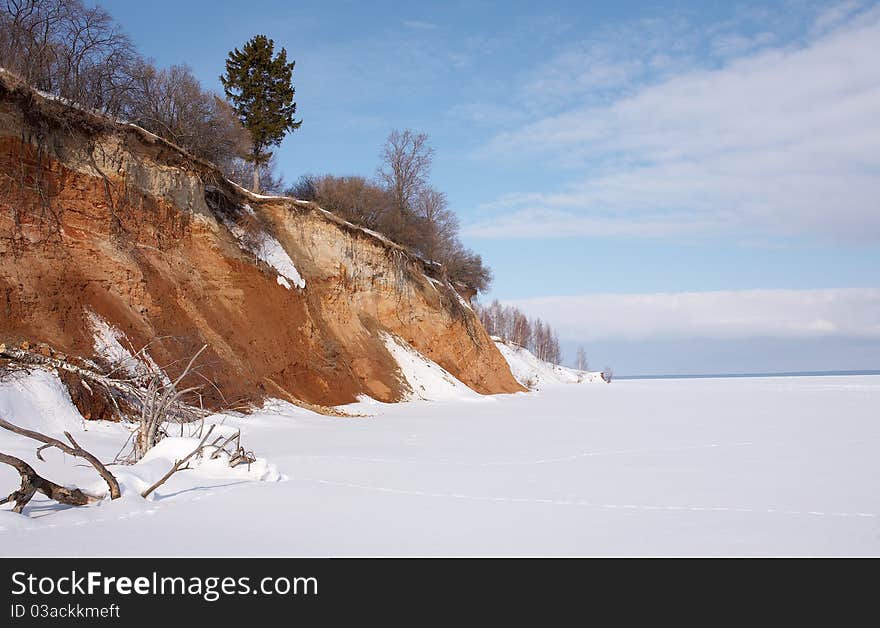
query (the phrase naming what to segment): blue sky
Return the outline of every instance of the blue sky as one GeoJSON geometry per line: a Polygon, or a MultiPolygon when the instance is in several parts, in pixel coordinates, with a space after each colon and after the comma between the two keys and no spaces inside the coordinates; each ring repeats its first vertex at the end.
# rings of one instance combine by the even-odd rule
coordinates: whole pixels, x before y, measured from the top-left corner
{"type": "Polygon", "coordinates": [[[161,64],[188,63],[206,86],[216,89],[226,53],[258,32],[268,34],[296,60],[295,81],[302,128],[285,141],[279,153],[281,169],[289,182],[304,173],[373,174],[382,140],[391,129],[409,127],[429,134],[437,155],[432,179],[461,217],[466,243],[485,256],[496,277],[490,297],[513,302],[557,325],[569,358],[578,342],[585,344],[595,366],[613,365],[618,373],[704,372],[796,370],[880,368],[880,62],[880,8],[876,2],[497,2],[286,2],[278,0],[191,2],[102,0],[143,52],[161,64]]]}

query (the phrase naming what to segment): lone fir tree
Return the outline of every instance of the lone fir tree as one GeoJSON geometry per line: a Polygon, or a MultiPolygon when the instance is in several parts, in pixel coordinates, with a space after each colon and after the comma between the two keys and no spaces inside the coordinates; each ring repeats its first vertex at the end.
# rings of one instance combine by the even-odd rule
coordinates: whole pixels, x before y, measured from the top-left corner
{"type": "Polygon", "coordinates": [[[253,162],[253,192],[260,193],[259,173],[260,165],[266,163],[270,157],[269,147],[278,145],[287,133],[300,127],[302,120],[295,121],[296,104],[294,100],[295,90],[291,82],[295,61],[287,62],[287,51],[283,48],[274,56],[274,41],[263,35],[257,35],[247,42],[241,51],[237,48],[230,52],[226,60],[226,73],[220,77],[227,97],[231,101],[242,124],[249,131],[252,141],[252,149],[246,160],[253,162]]]}

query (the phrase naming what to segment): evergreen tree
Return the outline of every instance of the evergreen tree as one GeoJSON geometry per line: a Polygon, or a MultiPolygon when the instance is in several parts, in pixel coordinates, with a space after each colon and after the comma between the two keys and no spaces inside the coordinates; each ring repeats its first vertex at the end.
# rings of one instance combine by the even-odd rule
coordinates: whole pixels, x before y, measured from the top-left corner
{"type": "Polygon", "coordinates": [[[226,61],[226,73],[220,77],[227,97],[232,103],[244,127],[249,131],[252,141],[252,149],[247,159],[254,163],[253,184],[254,192],[260,192],[260,165],[265,164],[272,154],[267,149],[272,146],[277,146],[288,132],[298,129],[303,121],[295,121],[296,104],[294,100],[295,90],[291,81],[295,61],[288,63],[285,49],[274,55],[274,41],[263,35],[257,35],[247,42],[241,51],[237,48],[230,52],[226,61]]]}

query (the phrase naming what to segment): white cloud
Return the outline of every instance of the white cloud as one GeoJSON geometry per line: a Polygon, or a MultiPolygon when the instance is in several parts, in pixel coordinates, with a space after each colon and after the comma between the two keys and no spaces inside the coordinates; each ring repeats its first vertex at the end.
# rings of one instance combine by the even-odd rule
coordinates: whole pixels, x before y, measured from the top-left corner
{"type": "MultiPolygon", "coordinates": [[[[493,159],[511,159],[524,155],[535,161],[556,163],[561,172],[573,172],[570,182],[557,191],[506,196],[484,210],[491,216],[466,228],[467,235],[483,237],[601,235],[612,233],[654,236],[672,233],[720,233],[751,236],[803,236],[880,242],[880,65],[877,61],[877,44],[880,39],[880,9],[853,14],[851,10],[827,19],[843,25],[802,45],[767,49],[731,60],[718,69],[688,70],[605,104],[580,105],[495,136],[483,154],[493,159]]],[[[757,35],[751,39],[768,40],[770,35],[757,35]]]]}
{"type": "Polygon", "coordinates": [[[630,24],[609,24],[600,28],[588,38],[569,42],[561,47],[550,59],[525,75],[517,103],[535,113],[572,102],[603,101],[650,77],[657,77],[692,66],[691,58],[700,36],[685,20],[669,15],[664,19],[643,19],[630,24]]]}
{"type": "Polygon", "coordinates": [[[561,338],[580,341],[601,340],[658,340],[670,338],[711,338],[716,339],[853,337],[880,338],[880,289],[771,290],[719,291],[639,294],[595,294],[579,296],[546,297],[508,301],[531,315],[543,318],[556,328],[561,338]]]}

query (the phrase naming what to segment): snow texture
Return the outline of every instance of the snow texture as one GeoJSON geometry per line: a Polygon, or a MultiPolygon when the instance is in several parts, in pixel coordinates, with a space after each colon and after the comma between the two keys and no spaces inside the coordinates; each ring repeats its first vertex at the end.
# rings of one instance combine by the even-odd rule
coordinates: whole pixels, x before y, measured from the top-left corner
{"type": "Polygon", "coordinates": [[[280,243],[272,236],[262,233],[258,239],[256,244],[249,249],[259,259],[263,261],[279,273],[279,278],[286,279],[285,283],[277,282],[290,290],[288,281],[300,289],[304,289],[306,285],[305,281],[300,275],[293,262],[280,243]]]}
{"type": "MultiPolygon", "coordinates": [[[[210,466],[176,474],[150,501],[131,494],[138,483],[126,475],[124,498],[79,508],[62,507],[39,496],[19,516],[0,506],[0,555],[110,555],[208,556],[231,553],[244,556],[539,555],[880,555],[880,497],[875,480],[880,474],[879,376],[815,377],[618,381],[606,386],[553,386],[536,393],[495,396],[492,403],[463,402],[382,404],[371,400],[356,405],[375,416],[349,419],[322,416],[280,401],[272,401],[248,416],[212,416],[226,430],[241,429],[244,445],[273,462],[286,482],[257,482],[258,477],[235,477],[210,466]]],[[[104,460],[112,459],[129,434],[124,425],[80,420],[54,375],[36,371],[30,376],[0,384],[0,414],[17,423],[59,434],[65,428],[104,460]]],[[[0,449],[28,460],[49,478],[98,490],[102,484],[92,469],[53,450],[44,451],[47,463],[36,462],[33,442],[2,431],[0,449]]],[[[130,473],[146,483],[190,445],[174,437],[130,473]]],[[[0,466],[0,486],[11,491],[19,484],[16,472],[0,466]]],[[[130,470],[112,466],[121,476],[130,470]]]]}

